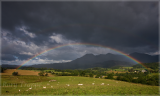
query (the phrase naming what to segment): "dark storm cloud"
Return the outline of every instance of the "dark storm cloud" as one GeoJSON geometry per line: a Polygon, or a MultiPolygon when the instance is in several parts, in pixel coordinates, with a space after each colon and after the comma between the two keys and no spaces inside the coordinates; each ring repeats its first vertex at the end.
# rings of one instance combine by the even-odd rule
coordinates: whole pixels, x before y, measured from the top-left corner
{"type": "MultiPolygon", "coordinates": [[[[54,44],[59,44],[56,42],[50,42],[50,37],[53,33],[62,35],[66,40],[69,40],[83,42],[100,44],[121,50],[129,50],[126,52],[133,52],[130,50],[148,52],[153,52],[158,51],[158,2],[151,1],[143,2],[139,1],[133,2],[109,2],[105,1],[93,2],[95,1],[89,2],[60,2],[56,1],[52,2],[19,2],[21,1],[13,2],[8,2],[2,1],[2,29],[7,30],[12,33],[12,37],[17,38],[22,41],[26,42],[26,44],[33,43],[40,47],[44,45],[49,48],[54,46],[54,44]],[[19,28],[26,27],[25,31],[19,28]],[[143,47],[147,49],[143,51],[143,47]],[[34,37],[30,34],[35,35],[34,37]]],[[[31,53],[36,52],[34,49],[31,53]]],[[[1,42],[5,46],[6,43],[1,42]]],[[[22,49],[16,49],[16,46],[15,50],[22,50],[22,49]]],[[[10,54],[14,52],[12,49],[13,52],[8,52],[10,54]]],[[[23,49],[24,51],[28,49],[23,49]]],[[[7,53],[6,51],[2,53],[7,53]]]]}

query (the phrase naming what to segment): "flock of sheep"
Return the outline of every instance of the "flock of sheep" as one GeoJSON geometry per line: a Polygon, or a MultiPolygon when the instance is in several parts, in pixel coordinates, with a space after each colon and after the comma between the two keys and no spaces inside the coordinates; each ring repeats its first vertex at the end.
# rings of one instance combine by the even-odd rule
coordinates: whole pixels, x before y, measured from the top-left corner
{"type": "MultiPolygon", "coordinates": [[[[52,82],[57,80],[51,80],[48,82],[52,82]]],[[[78,86],[82,86],[84,84],[78,84],[78,86]]],[[[46,86],[43,86],[44,89],[46,89],[46,86]]],[[[68,86],[70,86],[70,84],[65,84],[68,86]]],[[[95,85],[95,83],[92,83],[92,85],[95,85]]],[[[102,85],[104,85],[104,83],[99,84],[102,85]]],[[[29,90],[33,89],[31,88],[33,87],[29,88],[29,90]]],[[[47,83],[47,85],[51,85],[49,84],[47,83]]],[[[50,87],[53,88],[53,86],[50,87]]],[[[19,91],[20,93],[20,88],[19,91]]],[[[59,83],[61,82],[57,82],[59,83]]],[[[118,83],[117,81],[116,83],[118,83]]],[[[56,84],[58,85],[60,84],[56,84]]],[[[107,85],[109,85],[108,83],[107,85]]],[[[27,89],[26,91],[28,91],[27,89]]],[[[94,80],[94,82],[95,82],[95,81],[94,80]]],[[[80,82],[79,81],[79,83],[80,83],[80,82]]]]}
{"type": "MultiPolygon", "coordinates": [[[[46,87],[47,86],[43,86],[44,90],[46,87]]],[[[70,84],[65,84],[68,86],[70,86],[70,84]]],[[[95,83],[92,83],[92,85],[95,85],[95,83]]],[[[104,85],[104,83],[101,83],[101,85],[104,85]]],[[[33,87],[29,88],[31,91],[32,88],[33,87]]],[[[77,84],[80,85],[84,85],[82,84],[77,84]]],[[[53,88],[53,86],[50,87],[53,88]]],[[[51,84],[46,84],[49,85],[51,84]]],[[[20,88],[19,91],[20,93],[20,88]]],[[[109,85],[108,83],[107,85],[109,85]]],[[[26,91],[28,91],[27,89],[26,91]]],[[[59,83],[59,82],[58,81],[58,83],[59,83]]]]}

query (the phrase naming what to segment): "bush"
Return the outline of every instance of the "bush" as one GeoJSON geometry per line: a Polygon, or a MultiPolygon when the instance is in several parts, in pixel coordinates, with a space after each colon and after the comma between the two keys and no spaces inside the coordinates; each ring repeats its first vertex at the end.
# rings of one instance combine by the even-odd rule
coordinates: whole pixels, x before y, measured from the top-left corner
{"type": "Polygon", "coordinates": [[[152,81],[148,81],[147,83],[148,85],[152,85],[155,86],[156,84],[156,82],[152,81]]]}
{"type": "Polygon", "coordinates": [[[45,76],[48,76],[48,73],[46,73],[45,76]]]}
{"type": "Polygon", "coordinates": [[[123,76],[122,81],[130,82],[129,78],[124,77],[123,76]]]}
{"type": "Polygon", "coordinates": [[[5,72],[4,71],[4,67],[3,69],[0,65],[1,69],[1,73],[5,72]]]}
{"type": "Polygon", "coordinates": [[[146,84],[146,78],[142,77],[140,77],[136,80],[138,80],[138,83],[145,84],[146,84]]]}
{"type": "Polygon", "coordinates": [[[91,77],[93,77],[93,74],[91,73],[88,75],[91,77]]]}
{"type": "Polygon", "coordinates": [[[138,83],[138,80],[137,79],[133,79],[132,82],[134,83],[138,83]]]}
{"type": "Polygon", "coordinates": [[[117,79],[118,80],[122,80],[122,76],[118,76],[117,79]]]}
{"type": "Polygon", "coordinates": [[[101,76],[102,75],[98,74],[94,77],[97,78],[101,78],[101,76]]]}
{"type": "Polygon", "coordinates": [[[113,79],[113,73],[111,73],[107,75],[108,76],[104,78],[106,79],[113,79]]]}
{"type": "Polygon", "coordinates": [[[12,75],[14,76],[18,76],[18,72],[13,72],[12,75]]]}
{"type": "Polygon", "coordinates": [[[37,74],[40,76],[44,76],[44,72],[42,71],[39,73],[37,74]]]}
{"type": "Polygon", "coordinates": [[[50,73],[55,74],[53,71],[50,73]]]}

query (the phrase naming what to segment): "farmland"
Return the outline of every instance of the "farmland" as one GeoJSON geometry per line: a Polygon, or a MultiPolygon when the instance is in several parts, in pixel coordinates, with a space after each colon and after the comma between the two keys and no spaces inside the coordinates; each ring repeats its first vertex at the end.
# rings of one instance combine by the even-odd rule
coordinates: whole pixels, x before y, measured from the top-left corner
{"type": "MultiPolygon", "coordinates": [[[[159,93],[159,86],[144,85],[140,84],[132,83],[121,81],[108,79],[98,78],[85,77],[77,76],[58,76],[54,75],[44,76],[37,76],[37,75],[37,71],[22,70],[18,70],[18,72],[22,75],[18,76],[13,76],[8,73],[8,75],[2,73],[1,76],[1,86],[2,92],[1,90],[2,95],[48,95],[158,95],[159,93]],[[27,72],[31,72],[30,74],[26,75],[27,72]],[[52,80],[56,80],[52,82],[49,81],[52,80]],[[36,75],[29,75],[31,74],[36,74],[36,75]],[[79,84],[84,84],[82,85],[77,85],[79,84]],[[104,85],[101,84],[104,83],[104,85]],[[20,73],[23,72],[25,73],[20,73]],[[45,87],[47,88],[42,88],[45,87]],[[28,89],[31,88],[33,89],[28,89]]],[[[12,71],[7,69],[6,72],[12,71]]]]}

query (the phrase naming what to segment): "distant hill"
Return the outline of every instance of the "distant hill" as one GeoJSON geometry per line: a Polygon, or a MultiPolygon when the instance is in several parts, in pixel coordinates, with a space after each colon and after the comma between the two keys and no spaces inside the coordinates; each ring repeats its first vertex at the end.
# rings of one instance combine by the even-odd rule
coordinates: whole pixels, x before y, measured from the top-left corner
{"type": "MultiPolygon", "coordinates": [[[[159,63],[157,62],[153,63],[143,63],[143,65],[144,65],[148,68],[155,69],[159,69],[159,63]]],[[[138,64],[131,66],[134,68],[142,68],[142,65],[138,64]]]]}
{"type": "Polygon", "coordinates": [[[132,66],[133,64],[128,62],[122,61],[110,60],[108,61],[96,63],[81,63],[83,64],[77,63],[71,63],[73,62],[69,63],[63,63],[49,64],[41,64],[29,66],[31,67],[40,68],[44,67],[47,68],[62,69],[85,69],[89,68],[98,67],[108,68],[116,66],[123,66],[127,67],[128,66],[132,66]]]}
{"type": "Polygon", "coordinates": [[[11,69],[15,69],[20,65],[12,65],[6,64],[2,64],[1,67],[4,68],[11,69]]]}
{"type": "Polygon", "coordinates": [[[110,54],[111,53],[104,55],[99,55],[87,54],[70,62],[65,63],[61,63],[47,64],[42,64],[29,66],[32,67],[39,68],[44,67],[48,68],[61,69],[84,69],[88,68],[99,67],[108,68],[116,66],[131,66],[133,65],[132,61],[131,63],[129,59],[124,56],[120,55],[110,54]]]}
{"type": "MultiPolygon", "coordinates": [[[[42,64],[32,65],[29,67],[42,68],[46,68],[63,69],[83,69],[97,67],[110,68],[116,66],[131,66],[136,64],[136,63],[132,61],[125,56],[121,55],[118,55],[109,53],[107,54],[95,55],[91,54],[87,54],[70,62],[64,63],[60,63],[46,64],[42,64]]],[[[143,63],[147,63],[158,62],[158,55],[153,56],[146,54],[140,53],[135,53],[137,52],[133,53],[132,53],[128,55],[134,58],[143,63]]],[[[2,67],[4,66],[4,68],[17,68],[18,66],[16,65],[2,65],[2,67]]]]}
{"type": "Polygon", "coordinates": [[[158,62],[159,60],[159,56],[158,55],[154,55],[154,56],[142,53],[139,53],[136,52],[129,54],[130,56],[138,60],[143,63],[149,63],[158,62]]]}

